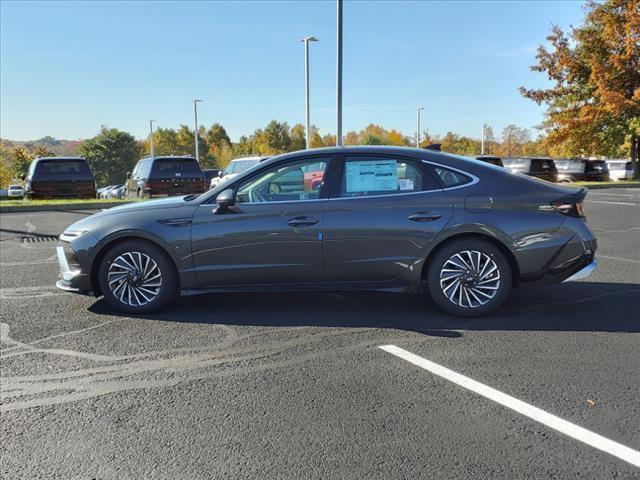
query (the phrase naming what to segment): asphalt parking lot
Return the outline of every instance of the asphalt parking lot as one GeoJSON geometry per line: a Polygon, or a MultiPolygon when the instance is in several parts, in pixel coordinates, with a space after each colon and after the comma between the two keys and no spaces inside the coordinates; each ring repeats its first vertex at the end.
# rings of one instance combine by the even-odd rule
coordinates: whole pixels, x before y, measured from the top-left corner
{"type": "Polygon", "coordinates": [[[377,293],[331,294],[234,294],[183,298],[168,312],[135,318],[112,314],[102,300],[66,294],[54,288],[58,270],[53,236],[91,211],[4,214],[0,217],[1,381],[1,443],[0,476],[4,478],[193,478],[282,478],[577,479],[640,478],[640,470],[629,461],[640,446],[640,188],[590,191],[586,206],[588,221],[599,240],[599,271],[584,281],[515,293],[503,310],[490,318],[468,321],[447,317],[422,297],[377,293]],[[538,415],[526,416],[505,405],[455,382],[450,374],[440,375],[379,348],[390,344],[586,430],[572,436],[547,426],[538,415]],[[616,442],[623,450],[599,449],[589,445],[586,431],[600,435],[594,443],[616,442]]]}

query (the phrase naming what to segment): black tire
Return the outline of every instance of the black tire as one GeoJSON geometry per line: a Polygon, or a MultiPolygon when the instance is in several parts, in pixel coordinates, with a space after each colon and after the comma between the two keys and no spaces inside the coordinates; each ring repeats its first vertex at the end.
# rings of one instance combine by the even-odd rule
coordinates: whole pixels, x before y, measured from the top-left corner
{"type": "MultiPolygon", "coordinates": [[[[101,291],[109,305],[115,309],[127,313],[140,314],[149,313],[161,310],[173,301],[179,295],[179,284],[175,268],[170,258],[161,248],[149,242],[142,240],[131,240],[115,245],[105,254],[100,263],[98,277],[101,291]],[[144,283],[140,284],[130,283],[129,285],[143,288],[138,295],[133,291],[123,294],[121,290],[127,288],[126,284],[114,293],[109,285],[110,269],[112,278],[119,278],[121,262],[135,263],[136,259],[140,259],[139,264],[145,266],[145,256],[153,261],[160,273],[160,285],[156,287],[146,287],[144,283]],[[157,292],[153,298],[149,291],[157,292]],[[119,298],[118,294],[122,294],[123,300],[119,298]],[[130,255],[134,256],[133,261],[130,255]],[[133,292],[133,297],[129,296],[133,292]],[[115,266],[114,261],[118,262],[115,266]]],[[[136,277],[141,277],[141,270],[136,277]]],[[[155,270],[150,274],[156,276],[155,270]]],[[[117,282],[114,287],[118,286],[117,282]]]]}
{"type": "Polygon", "coordinates": [[[440,247],[430,260],[427,275],[427,285],[431,297],[440,308],[449,314],[461,317],[479,317],[495,312],[509,296],[512,290],[512,272],[509,262],[501,250],[490,241],[479,239],[461,239],[452,241],[440,247]],[[469,251],[479,266],[475,269],[466,267],[471,263],[473,267],[477,265],[469,260],[469,251]],[[452,265],[451,260],[464,266],[464,270],[452,265]],[[464,262],[460,261],[456,254],[462,255],[464,262]],[[494,266],[496,270],[491,273],[487,274],[494,266]],[[484,276],[481,282],[479,273],[484,276]],[[447,271],[443,271],[447,263],[447,271]],[[456,279],[460,282],[455,286],[456,279]],[[483,266],[487,267],[482,271],[483,266]],[[455,271],[460,270],[460,274],[455,271]]]}

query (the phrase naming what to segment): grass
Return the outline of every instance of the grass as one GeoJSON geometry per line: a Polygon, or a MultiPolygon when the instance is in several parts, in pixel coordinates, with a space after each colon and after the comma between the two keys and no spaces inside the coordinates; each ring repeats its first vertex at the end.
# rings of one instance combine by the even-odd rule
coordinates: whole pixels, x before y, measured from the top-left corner
{"type": "Polygon", "coordinates": [[[10,200],[4,199],[0,200],[0,207],[19,206],[39,206],[54,205],[77,204],[106,203],[123,203],[135,201],[140,201],[141,199],[134,198],[126,199],[42,199],[30,200],[26,199],[18,200],[10,200]]]}
{"type": "Polygon", "coordinates": [[[625,180],[623,181],[583,181],[573,182],[569,184],[584,186],[599,185],[623,185],[636,186],[640,186],[640,180],[625,180]]]}

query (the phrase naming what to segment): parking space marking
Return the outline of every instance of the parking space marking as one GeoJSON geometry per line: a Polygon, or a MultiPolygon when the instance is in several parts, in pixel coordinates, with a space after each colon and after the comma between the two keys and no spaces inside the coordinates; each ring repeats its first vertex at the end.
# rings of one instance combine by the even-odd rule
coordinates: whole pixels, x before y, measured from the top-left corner
{"type": "Polygon", "coordinates": [[[377,347],[387,352],[471,391],[489,399],[568,436],[618,458],[640,468],[640,452],[588,430],[518,399],[433,362],[394,345],[384,345],[377,347]]]}
{"type": "Polygon", "coordinates": [[[607,204],[618,205],[633,206],[637,206],[639,205],[635,203],[623,202],[606,201],[592,200],[586,200],[589,202],[594,203],[607,204]]]}
{"type": "Polygon", "coordinates": [[[637,195],[627,194],[607,193],[601,193],[589,192],[588,195],[591,196],[615,196],[631,198],[635,198],[636,196],[637,195]]]}
{"type": "Polygon", "coordinates": [[[597,254],[598,258],[602,258],[627,262],[636,263],[640,264],[640,260],[637,260],[620,257],[605,255],[597,254]]]}

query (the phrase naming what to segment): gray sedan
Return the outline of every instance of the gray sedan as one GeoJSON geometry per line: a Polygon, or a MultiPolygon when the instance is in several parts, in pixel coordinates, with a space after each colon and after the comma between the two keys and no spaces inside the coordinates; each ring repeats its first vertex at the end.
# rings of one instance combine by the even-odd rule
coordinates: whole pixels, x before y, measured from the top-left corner
{"type": "Polygon", "coordinates": [[[152,312],[167,306],[176,296],[210,292],[343,290],[387,290],[417,293],[428,292],[435,303],[453,315],[472,317],[494,312],[514,289],[584,278],[595,269],[596,240],[584,221],[583,202],[587,190],[556,185],[471,159],[428,150],[394,147],[347,147],[301,151],[275,157],[202,195],[163,199],[112,208],[75,223],[62,234],[57,248],[61,272],[57,286],[67,291],[102,296],[113,308],[130,313],[152,312]]]}

